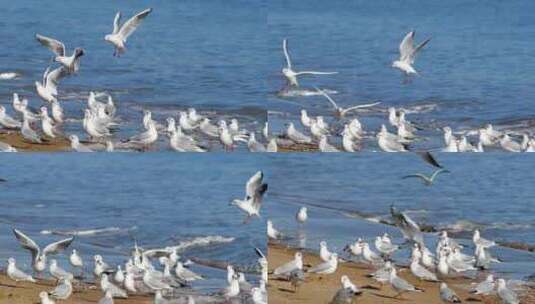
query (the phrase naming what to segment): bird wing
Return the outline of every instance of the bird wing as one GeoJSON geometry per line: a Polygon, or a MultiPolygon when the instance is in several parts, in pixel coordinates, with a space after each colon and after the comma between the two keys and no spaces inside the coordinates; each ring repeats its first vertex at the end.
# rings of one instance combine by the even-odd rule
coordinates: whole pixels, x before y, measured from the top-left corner
{"type": "Polygon", "coordinates": [[[416,55],[431,39],[432,38],[428,38],[417,46],[414,50],[410,57],[411,59],[411,63],[413,63],[416,55]]]}
{"type": "Polygon", "coordinates": [[[261,258],[266,258],[262,251],[257,247],[255,247],[255,251],[257,255],[261,258]]]}
{"type": "Polygon", "coordinates": [[[268,188],[268,184],[264,183],[258,187],[258,188],[253,198],[253,203],[252,201],[253,208],[257,209],[255,210],[260,210],[261,205],[262,203],[262,199],[264,194],[267,190],[268,188]]]}
{"type": "Polygon", "coordinates": [[[430,152],[426,151],[424,152],[417,152],[417,154],[421,156],[424,161],[433,166],[439,168],[443,168],[443,166],[439,164],[437,160],[435,158],[430,152]]]}
{"type": "Polygon", "coordinates": [[[74,238],[75,237],[71,237],[69,238],[52,243],[46,246],[43,251],[44,254],[56,254],[64,250],[73,242],[74,238]]]}
{"type": "Polygon", "coordinates": [[[443,169],[437,169],[432,175],[430,179],[432,182],[438,174],[443,173],[447,173],[450,171],[443,169]]]}
{"type": "Polygon", "coordinates": [[[328,262],[323,262],[307,270],[307,272],[316,273],[322,272],[330,268],[330,263],[328,262]]]}
{"type": "Polygon", "coordinates": [[[13,229],[13,233],[14,233],[21,246],[25,249],[30,250],[32,255],[32,259],[35,260],[35,257],[40,254],[40,249],[38,245],[30,238],[26,235],[20,231],[16,229],[13,229]]]}
{"type": "Polygon", "coordinates": [[[287,65],[287,67],[291,69],[292,66],[289,53],[287,47],[287,39],[284,39],[283,42],[283,49],[287,65]]]}
{"type": "Polygon", "coordinates": [[[410,31],[412,32],[407,33],[405,37],[403,39],[399,47],[400,55],[400,60],[403,61],[409,59],[414,51],[414,39],[415,31],[410,31]]]}
{"type": "Polygon", "coordinates": [[[39,42],[44,46],[52,51],[52,52],[58,56],[65,56],[65,47],[63,43],[55,39],[40,35],[41,34],[36,34],[35,36],[38,41],[39,42]]]}
{"type": "Polygon", "coordinates": [[[428,179],[427,176],[423,175],[424,174],[416,173],[418,174],[413,174],[407,175],[402,177],[402,179],[413,178],[419,178],[425,181],[429,180],[428,179]]]}
{"type": "Polygon", "coordinates": [[[346,108],[344,111],[344,112],[348,112],[354,110],[360,109],[363,108],[367,108],[375,106],[381,103],[382,102],[374,102],[374,103],[359,105],[351,107],[346,108]]]}
{"type": "Polygon", "coordinates": [[[296,266],[294,260],[288,262],[287,263],[278,267],[274,270],[274,274],[277,275],[285,274],[298,268],[296,266]]]}
{"type": "Polygon", "coordinates": [[[152,8],[148,8],[132,17],[122,25],[118,33],[122,38],[126,41],[129,36],[135,31],[141,22],[152,10],[152,8]]]}
{"type": "Polygon", "coordinates": [[[315,89],[319,92],[317,93],[319,93],[323,96],[332,104],[335,109],[338,109],[338,106],[334,100],[324,91],[318,88],[315,89]]]}
{"type": "Polygon", "coordinates": [[[121,16],[122,16],[120,11],[118,11],[115,16],[114,19],[113,30],[112,34],[117,34],[119,32],[120,28],[120,24],[121,16]]]}
{"type": "Polygon", "coordinates": [[[60,80],[69,74],[68,70],[63,66],[53,70],[46,75],[46,87],[48,87],[57,92],[57,86],[60,80]]]}
{"type": "Polygon", "coordinates": [[[338,74],[338,72],[328,72],[310,71],[299,71],[301,72],[297,72],[296,75],[306,75],[304,74],[313,75],[329,75],[338,74]]]}
{"type": "Polygon", "coordinates": [[[262,184],[263,177],[263,173],[262,171],[258,171],[247,181],[246,186],[246,199],[249,197],[254,197],[257,193],[258,190],[262,184]]]}
{"type": "Polygon", "coordinates": [[[399,277],[395,277],[392,281],[392,284],[396,289],[401,290],[413,290],[415,289],[414,286],[405,280],[399,277]]]}

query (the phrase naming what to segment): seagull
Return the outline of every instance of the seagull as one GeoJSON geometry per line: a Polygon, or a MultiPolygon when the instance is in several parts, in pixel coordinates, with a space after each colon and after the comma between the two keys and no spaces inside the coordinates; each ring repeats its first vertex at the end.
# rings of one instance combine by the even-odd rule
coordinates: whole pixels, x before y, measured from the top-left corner
{"type": "Polygon", "coordinates": [[[48,293],[45,291],[39,292],[40,304],[55,304],[55,300],[54,302],[51,298],[50,300],[48,293]]]}
{"type": "Polygon", "coordinates": [[[274,275],[286,275],[296,270],[302,270],[303,268],[303,262],[302,253],[300,252],[296,252],[294,256],[294,259],[276,268],[273,272],[274,275]]]}
{"type": "Polygon", "coordinates": [[[294,123],[290,122],[287,129],[286,134],[290,140],[291,140],[299,144],[308,144],[312,143],[312,141],[311,137],[307,136],[295,129],[294,123]]]}
{"type": "MultiPolygon", "coordinates": [[[[0,152],[17,152],[17,150],[15,148],[8,144],[0,141],[0,152]]],[[[6,180],[1,180],[4,181],[6,180]]]]}
{"type": "Polygon", "coordinates": [[[310,128],[314,120],[313,118],[309,117],[307,111],[304,109],[303,109],[299,112],[301,113],[300,118],[300,120],[303,126],[309,128],[310,128]]]}
{"type": "Polygon", "coordinates": [[[263,196],[268,188],[268,184],[263,182],[263,178],[264,176],[262,171],[258,171],[247,181],[245,189],[245,198],[242,200],[238,199],[234,199],[231,203],[231,205],[235,205],[247,214],[247,218],[243,221],[246,222],[253,216],[260,216],[260,210],[262,202],[263,196]]]}
{"type": "Polygon", "coordinates": [[[491,274],[489,274],[484,281],[481,282],[476,284],[469,292],[478,295],[488,295],[494,291],[496,283],[494,280],[494,276],[491,274]]]}
{"type": "Polygon", "coordinates": [[[25,115],[29,121],[32,122],[38,120],[39,118],[38,114],[34,113],[28,109],[28,100],[26,99],[20,99],[18,94],[14,92],[13,96],[13,100],[12,104],[14,109],[18,112],[22,114],[23,118],[25,115]]]}
{"type": "Polygon", "coordinates": [[[78,253],[76,249],[73,249],[71,254],[69,257],[69,261],[72,267],[76,268],[80,268],[81,272],[82,274],[83,272],[83,267],[84,265],[83,260],[79,254],[78,253]]]}
{"type": "Polygon", "coordinates": [[[256,141],[255,134],[256,133],[251,133],[248,140],[247,145],[250,152],[266,152],[266,147],[262,144],[260,142],[256,141]]]}
{"type": "Polygon", "coordinates": [[[59,101],[55,100],[53,100],[51,104],[51,109],[52,117],[56,123],[60,124],[63,123],[64,119],[64,116],[63,109],[60,104],[59,101]]]}
{"type": "Polygon", "coordinates": [[[329,250],[325,241],[321,241],[320,244],[320,249],[319,254],[320,252],[320,258],[325,262],[329,261],[331,257],[332,253],[329,250]]]}
{"type": "Polygon", "coordinates": [[[92,149],[87,146],[80,143],[77,135],[72,134],[68,136],[71,144],[71,147],[74,151],[79,152],[94,152],[92,149]]]}
{"type": "Polygon", "coordinates": [[[94,255],[93,260],[94,258],[94,268],[93,273],[97,278],[101,276],[104,273],[110,271],[110,269],[111,269],[109,265],[103,261],[103,257],[100,255],[94,255]]]}
{"type": "Polygon", "coordinates": [[[378,235],[375,240],[374,244],[376,248],[383,256],[388,257],[392,255],[393,253],[399,249],[399,245],[394,245],[389,241],[391,240],[386,241],[378,235]]]}
{"type": "Polygon", "coordinates": [[[393,107],[389,107],[388,110],[388,118],[389,122],[392,126],[397,127],[399,126],[399,118],[397,114],[396,109],[393,107]]]}
{"type": "Polygon", "coordinates": [[[453,290],[449,288],[445,282],[440,283],[440,295],[442,300],[447,303],[461,303],[461,300],[453,290]]]}
{"type": "Polygon", "coordinates": [[[320,151],[323,152],[339,152],[341,151],[334,146],[328,143],[327,138],[327,136],[323,135],[319,137],[321,138],[320,139],[318,145],[320,151]]]}
{"type": "Polygon", "coordinates": [[[360,294],[362,293],[358,288],[357,286],[353,284],[347,275],[342,275],[341,280],[341,281],[343,288],[349,289],[355,294],[360,294]]]}
{"type": "Polygon", "coordinates": [[[125,279],[125,276],[123,271],[121,267],[121,265],[117,265],[117,269],[114,276],[114,281],[120,284],[123,284],[125,279]]]}
{"type": "Polygon", "coordinates": [[[520,302],[515,292],[508,288],[504,279],[498,279],[497,282],[497,291],[498,295],[503,302],[505,304],[519,304],[520,302]]]}
{"type": "Polygon", "coordinates": [[[73,241],[75,237],[72,237],[52,243],[48,245],[41,251],[40,247],[31,239],[26,235],[17,229],[13,229],[13,232],[18,240],[22,248],[26,249],[30,251],[32,255],[32,265],[34,270],[38,272],[43,272],[46,268],[46,263],[47,255],[57,254],[61,251],[65,250],[73,241]]]}
{"type": "Polygon", "coordinates": [[[299,224],[303,224],[307,221],[308,217],[307,211],[307,207],[301,207],[298,211],[296,215],[296,219],[299,224]]]}
{"type": "Polygon", "coordinates": [[[511,152],[521,152],[523,151],[524,141],[522,144],[514,141],[515,140],[512,140],[508,134],[504,134],[500,140],[499,141],[500,146],[505,150],[511,152]]]}
{"type": "Polygon", "coordinates": [[[35,84],[38,95],[44,100],[50,103],[58,99],[57,98],[58,93],[57,88],[58,82],[63,78],[68,75],[68,70],[62,66],[51,71],[49,66],[44,73],[42,82],[35,81],[35,84]]]}
{"type": "Polygon", "coordinates": [[[307,270],[307,272],[311,273],[324,274],[331,274],[335,272],[336,272],[337,267],[338,263],[338,257],[337,253],[332,253],[330,256],[328,261],[324,262],[321,263],[307,270]]]}
{"type": "Polygon", "coordinates": [[[11,257],[8,260],[7,274],[9,278],[17,282],[21,281],[36,282],[36,280],[29,274],[24,273],[23,271],[17,268],[15,258],[11,257]]]}
{"type": "Polygon", "coordinates": [[[405,239],[410,240],[422,246],[424,245],[423,239],[423,235],[420,228],[406,213],[402,212],[398,212],[394,206],[392,205],[390,209],[392,217],[394,221],[396,227],[400,229],[405,239]]]}
{"type": "Polygon", "coordinates": [[[339,107],[335,101],[323,90],[316,88],[317,91],[329,101],[334,108],[335,110],[335,116],[341,118],[345,116],[348,112],[371,107],[378,105],[381,102],[377,102],[368,104],[354,106],[346,108],[339,107]]]}
{"type": "Polygon", "coordinates": [[[380,255],[370,249],[369,244],[365,242],[363,242],[359,244],[362,248],[362,255],[365,261],[372,264],[381,264],[384,262],[380,255]]]}
{"type": "Polygon", "coordinates": [[[403,179],[412,178],[419,178],[423,181],[425,185],[430,186],[433,184],[435,179],[439,174],[444,173],[449,173],[449,171],[444,169],[438,169],[429,177],[421,173],[413,174],[404,176],[403,179]]]}
{"type": "Polygon", "coordinates": [[[110,292],[113,297],[116,298],[126,298],[128,297],[126,291],[125,291],[116,285],[109,281],[108,277],[109,276],[105,273],[101,275],[100,284],[101,290],[104,292],[110,292]]]}
{"type": "Polygon", "coordinates": [[[59,266],[57,260],[53,259],[52,259],[50,263],[49,270],[50,274],[55,278],[59,280],[66,278],[74,278],[74,276],[73,274],[68,272],[59,266]]]}
{"type": "Polygon", "coordinates": [[[148,8],[139,13],[132,17],[127,21],[120,26],[121,12],[117,12],[117,13],[114,19],[113,32],[110,34],[106,35],[104,39],[115,47],[114,56],[120,57],[119,56],[126,51],[126,43],[128,38],[137,28],[143,20],[146,17],[152,12],[152,8],[148,8]]]}
{"type": "Polygon", "coordinates": [[[473,234],[473,238],[472,239],[475,245],[478,245],[483,248],[489,248],[497,245],[496,244],[494,241],[491,241],[481,237],[478,229],[476,229],[473,234]]]}
{"type": "Polygon", "coordinates": [[[154,122],[150,122],[148,125],[148,129],[145,131],[128,139],[128,142],[131,143],[145,147],[148,147],[157,141],[158,137],[158,133],[156,129],[156,126],[154,122]]]}
{"type": "Polygon", "coordinates": [[[267,236],[271,239],[276,239],[274,240],[281,239],[282,237],[282,233],[277,230],[273,225],[272,221],[271,220],[267,220],[267,236]]]}
{"type": "Polygon", "coordinates": [[[177,277],[187,282],[190,282],[198,280],[203,280],[203,277],[188,269],[183,266],[182,262],[178,261],[176,264],[175,269],[175,273],[177,277]]]}
{"type": "Polygon", "coordinates": [[[399,47],[400,56],[399,60],[393,61],[392,67],[397,68],[404,72],[407,75],[414,74],[418,74],[412,65],[414,64],[415,58],[417,54],[431,39],[430,37],[421,43],[416,47],[414,47],[414,41],[415,31],[411,31],[405,36],[401,43],[399,47]]]}
{"type": "Polygon", "coordinates": [[[393,264],[389,261],[387,261],[382,268],[379,269],[373,273],[367,276],[372,278],[376,281],[382,284],[386,283],[390,281],[390,273],[392,268],[393,270],[393,264]]]}
{"type": "Polygon", "coordinates": [[[190,136],[186,135],[182,132],[182,128],[178,125],[169,135],[170,141],[170,145],[173,150],[180,152],[206,152],[206,150],[198,146],[198,145],[194,138],[190,136]]]}
{"type": "Polygon", "coordinates": [[[342,133],[342,146],[345,152],[355,152],[359,150],[360,150],[360,148],[359,144],[354,141],[356,138],[352,132],[350,130],[350,125],[346,124],[342,133]]]}
{"type": "Polygon", "coordinates": [[[287,39],[283,39],[283,48],[284,54],[286,61],[286,66],[282,70],[283,75],[287,78],[288,86],[293,87],[299,87],[299,82],[298,84],[297,76],[306,75],[330,75],[339,73],[337,72],[325,72],[307,71],[295,72],[292,68],[292,64],[288,50],[288,43],[287,39]]]}
{"type": "Polygon", "coordinates": [[[266,147],[266,152],[278,152],[277,138],[271,138],[268,143],[266,147]]]}
{"type": "Polygon", "coordinates": [[[41,107],[41,115],[40,113],[41,119],[41,125],[43,132],[47,137],[54,138],[56,137],[56,131],[55,126],[53,121],[48,115],[48,111],[46,107],[41,107]]]}
{"type": "Polygon", "coordinates": [[[393,288],[398,292],[395,297],[395,298],[399,297],[402,293],[409,291],[418,292],[423,292],[423,290],[415,287],[411,284],[405,280],[397,276],[396,270],[395,268],[391,268],[390,272],[389,281],[393,288]]]}
{"type": "Polygon", "coordinates": [[[4,106],[0,106],[0,124],[3,128],[12,129],[18,129],[22,127],[22,123],[19,121],[8,115],[4,106]]]}
{"type": "Polygon", "coordinates": [[[66,55],[65,45],[61,42],[55,39],[51,38],[38,34],[35,35],[36,39],[45,47],[51,50],[55,54],[54,61],[58,62],[64,66],[70,73],[77,73],[79,69],[80,63],[80,59],[84,54],[84,50],[81,48],[76,48],[71,56],[66,55]]]}
{"type": "Polygon", "coordinates": [[[62,278],[59,282],[59,283],[54,290],[52,290],[49,294],[54,298],[60,300],[64,300],[68,299],[71,295],[73,291],[73,289],[71,281],[72,277],[68,277],[66,278],[62,278]]]}
{"type": "Polygon", "coordinates": [[[437,282],[438,280],[437,276],[433,273],[421,265],[419,263],[420,258],[418,257],[413,257],[410,266],[411,273],[415,276],[421,280],[429,281],[433,282],[437,282]]]}
{"type": "Polygon", "coordinates": [[[203,118],[201,121],[200,125],[199,123],[199,128],[202,133],[210,137],[215,138],[219,137],[219,130],[217,126],[212,124],[211,125],[210,119],[206,118],[203,118]]]}
{"type": "Polygon", "coordinates": [[[406,145],[400,141],[396,135],[389,133],[384,124],[381,127],[381,131],[376,135],[378,142],[379,147],[386,152],[404,152],[408,151],[406,145]]]}
{"type": "Polygon", "coordinates": [[[228,287],[224,289],[223,294],[225,297],[226,298],[233,298],[239,295],[240,291],[240,287],[237,274],[236,276],[235,274],[232,278],[231,282],[230,282],[228,287]]]}
{"type": "Polygon", "coordinates": [[[22,124],[21,133],[24,139],[29,142],[34,143],[42,143],[42,139],[41,138],[37,133],[37,132],[32,129],[28,120],[27,117],[23,117],[23,122],[22,124]]]}

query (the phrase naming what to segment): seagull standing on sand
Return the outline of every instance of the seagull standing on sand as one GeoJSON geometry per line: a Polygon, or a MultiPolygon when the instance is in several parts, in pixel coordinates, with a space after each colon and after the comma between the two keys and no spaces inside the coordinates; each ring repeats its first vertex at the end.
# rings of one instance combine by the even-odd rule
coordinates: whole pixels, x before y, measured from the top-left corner
{"type": "Polygon", "coordinates": [[[283,39],[283,48],[284,54],[286,61],[286,66],[282,70],[283,75],[287,78],[288,86],[293,87],[298,87],[299,85],[297,77],[303,75],[327,75],[336,74],[339,72],[325,72],[307,71],[295,72],[292,68],[292,64],[288,50],[288,43],[287,39],[283,39]]]}
{"type": "Polygon", "coordinates": [[[41,107],[41,124],[43,132],[45,135],[51,138],[55,138],[56,136],[55,131],[56,133],[55,127],[53,121],[48,115],[48,111],[46,107],[41,107]]]}
{"type": "Polygon", "coordinates": [[[442,300],[447,303],[461,303],[460,299],[454,291],[448,287],[446,283],[442,282],[440,285],[440,295],[442,300]]]}
{"type": "Polygon", "coordinates": [[[30,251],[32,255],[32,263],[33,269],[37,272],[41,272],[46,269],[47,259],[47,255],[57,254],[61,251],[65,250],[73,241],[74,237],[69,238],[52,243],[46,246],[42,251],[35,241],[31,239],[26,235],[17,229],[13,229],[13,231],[21,246],[21,247],[30,251]]]}
{"type": "Polygon", "coordinates": [[[72,267],[77,268],[79,268],[81,272],[82,275],[83,273],[83,267],[84,265],[83,260],[79,254],[76,249],[73,249],[71,254],[69,257],[69,261],[72,267]]]}
{"type": "Polygon", "coordinates": [[[120,25],[121,12],[117,12],[117,13],[114,19],[113,30],[111,34],[106,35],[104,39],[115,47],[114,56],[118,57],[126,51],[126,42],[129,37],[137,28],[143,20],[146,17],[152,12],[152,8],[148,8],[139,13],[127,20],[124,24],[120,25]]]}
{"type": "Polygon", "coordinates": [[[0,124],[3,128],[12,129],[17,129],[22,127],[22,123],[19,121],[8,115],[4,106],[0,106],[0,124]]]}
{"type": "Polygon", "coordinates": [[[17,282],[21,281],[36,282],[36,280],[29,274],[24,273],[23,271],[17,268],[15,258],[10,257],[8,260],[7,274],[9,278],[17,282]]]}
{"type": "Polygon", "coordinates": [[[68,299],[71,295],[73,291],[72,282],[71,284],[72,277],[68,277],[66,278],[62,278],[59,282],[59,283],[54,290],[52,290],[49,294],[54,298],[60,300],[64,300],[68,299]]]}
{"type": "Polygon", "coordinates": [[[414,47],[414,41],[415,31],[411,31],[406,35],[399,46],[400,58],[392,63],[392,67],[397,68],[404,72],[407,75],[418,74],[412,65],[414,64],[415,58],[417,54],[431,39],[430,37],[421,43],[416,47],[414,47]]]}
{"type": "Polygon", "coordinates": [[[415,287],[411,284],[405,280],[397,276],[396,269],[391,267],[389,281],[392,287],[398,292],[395,297],[399,297],[402,293],[410,291],[415,292],[423,292],[423,290],[415,287]]]}
{"type": "Polygon", "coordinates": [[[300,252],[296,252],[293,259],[290,261],[276,268],[273,272],[274,275],[286,275],[296,270],[302,270],[303,268],[303,260],[302,253],[300,252]]]}
{"type": "Polygon", "coordinates": [[[332,253],[330,256],[328,261],[319,264],[307,270],[307,272],[311,273],[324,274],[331,274],[335,272],[336,272],[337,267],[338,263],[338,257],[337,253],[332,253]]]}
{"type": "Polygon", "coordinates": [[[481,282],[476,284],[469,292],[478,295],[488,295],[493,292],[495,288],[495,283],[493,274],[489,274],[484,281],[481,282]]]}
{"type": "Polygon", "coordinates": [[[80,59],[84,54],[84,50],[81,48],[76,48],[71,56],[67,56],[65,48],[65,45],[61,42],[55,39],[40,35],[41,34],[36,34],[36,39],[45,47],[51,50],[55,54],[54,61],[58,62],[64,66],[70,73],[77,73],[79,69],[80,65],[80,59]]]}
{"type": "Polygon", "coordinates": [[[515,292],[508,288],[504,279],[498,279],[497,282],[497,291],[498,295],[503,302],[505,304],[519,304],[520,302],[515,292]]]}
{"type": "Polygon", "coordinates": [[[49,270],[50,274],[55,278],[59,280],[61,279],[68,278],[73,278],[74,276],[73,274],[68,272],[59,266],[57,260],[53,259],[52,259],[50,263],[49,270]]]}

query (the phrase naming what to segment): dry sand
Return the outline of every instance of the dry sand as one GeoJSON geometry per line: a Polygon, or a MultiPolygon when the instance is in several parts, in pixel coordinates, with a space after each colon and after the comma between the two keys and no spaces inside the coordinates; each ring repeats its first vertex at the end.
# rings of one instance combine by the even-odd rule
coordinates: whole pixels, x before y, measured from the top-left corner
{"type": "MultiPolygon", "coordinates": [[[[40,303],[38,294],[42,291],[49,291],[54,289],[54,282],[47,280],[41,280],[35,283],[20,282],[16,283],[8,278],[4,274],[0,274],[0,304],[21,304],[40,303]]],[[[97,303],[103,296],[101,291],[92,285],[84,284],[79,286],[74,286],[75,290],[72,296],[67,301],[57,301],[57,303],[74,304],[82,304],[97,303]]],[[[131,296],[127,299],[114,299],[114,303],[149,304],[153,303],[152,297],[144,296],[131,296]]]]}
{"type": "MultiPolygon", "coordinates": [[[[363,295],[358,297],[356,303],[370,304],[407,303],[437,304],[442,303],[439,294],[439,283],[423,282],[419,281],[410,274],[410,270],[404,268],[399,275],[416,286],[426,291],[422,293],[404,293],[397,299],[392,297],[397,294],[389,285],[382,286],[365,275],[374,271],[371,266],[359,263],[348,262],[339,264],[336,273],[328,275],[305,274],[305,282],[297,288],[297,292],[293,292],[291,285],[285,281],[278,280],[272,276],[269,278],[268,291],[269,303],[285,304],[290,303],[314,303],[321,304],[329,302],[341,286],[340,279],[343,274],[347,275],[351,281],[364,291],[363,295]]],[[[468,289],[471,281],[461,278],[445,280],[448,286],[454,290],[464,303],[475,303],[496,304],[501,302],[494,296],[482,297],[469,294],[468,289]]],[[[296,250],[279,244],[270,244],[268,248],[268,259],[270,271],[292,259],[296,250]]],[[[307,265],[316,265],[321,261],[315,253],[303,252],[305,269],[307,265]]],[[[535,295],[532,290],[531,293],[523,298],[521,303],[535,303],[535,295]]]]}
{"type": "Polygon", "coordinates": [[[55,139],[49,139],[41,144],[30,143],[24,140],[19,131],[10,131],[8,132],[0,133],[0,141],[1,141],[10,145],[17,149],[18,151],[27,152],[51,152],[70,151],[70,142],[65,138],[59,137],[55,139]]]}

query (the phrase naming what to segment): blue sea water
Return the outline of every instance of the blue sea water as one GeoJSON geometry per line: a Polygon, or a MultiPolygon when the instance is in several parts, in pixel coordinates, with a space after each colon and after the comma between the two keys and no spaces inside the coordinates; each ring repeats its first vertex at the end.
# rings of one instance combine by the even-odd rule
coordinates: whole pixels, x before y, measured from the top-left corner
{"type": "MultiPolygon", "coordinates": [[[[11,229],[18,228],[42,245],[65,237],[49,234],[45,231],[85,231],[104,228],[117,230],[107,231],[93,235],[79,235],[71,246],[82,254],[86,262],[86,273],[92,273],[92,255],[101,254],[110,265],[124,262],[134,245],[135,239],[141,247],[149,249],[180,245],[200,237],[206,240],[215,238],[216,242],[186,248],[181,254],[185,260],[192,257],[227,262],[252,269],[256,262],[255,246],[266,252],[265,224],[259,220],[253,220],[248,225],[242,224],[244,216],[236,207],[228,206],[232,198],[243,198],[245,182],[258,170],[263,169],[262,160],[244,155],[238,157],[225,155],[202,158],[166,153],[154,157],[147,155],[133,155],[121,153],[113,157],[87,157],[71,154],[36,154],[23,157],[2,156],[0,175],[8,181],[0,184],[0,257],[2,268],[10,256],[18,257],[20,267],[29,267],[30,257],[29,252],[19,247],[11,229]]],[[[226,286],[226,271],[195,265],[193,269],[209,278],[193,287],[215,290],[226,286]]],[[[61,265],[69,269],[67,258],[60,254],[59,259],[61,265]]],[[[246,274],[251,281],[257,281],[256,274],[246,274]]]]}

